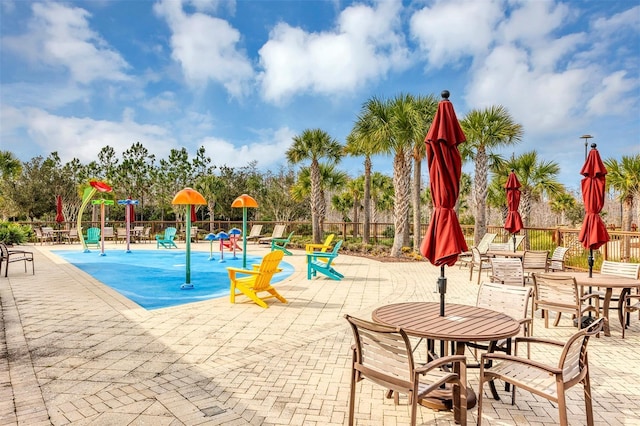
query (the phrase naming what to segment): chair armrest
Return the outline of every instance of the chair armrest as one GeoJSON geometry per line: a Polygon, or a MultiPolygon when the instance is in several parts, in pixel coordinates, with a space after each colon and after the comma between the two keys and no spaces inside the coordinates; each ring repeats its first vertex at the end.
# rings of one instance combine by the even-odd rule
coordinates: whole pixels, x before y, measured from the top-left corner
{"type": "Polygon", "coordinates": [[[250,275],[257,275],[261,272],[257,270],[251,270],[239,268],[229,267],[226,270],[232,273],[238,273],[250,275]]]}
{"type": "Polygon", "coordinates": [[[288,242],[289,240],[285,238],[274,238],[270,241],[273,243],[281,243],[288,242]]]}
{"type": "Polygon", "coordinates": [[[581,296],[580,299],[582,301],[586,301],[590,299],[592,299],[599,300],[600,296],[600,294],[596,292],[597,293],[588,293],[581,296]]]}
{"type": "Polygon", "coordinates": [[[7,251],[9,252],[7,253],[12,254],[33,254],[32,252],[23,250],[16,250],[12,249],[7,251]]]}
{"type": "Polygon", "coordinates": [[[562,374],[563,369],[556,367],[552,366],[541,363],[534,360],[513,355],[509,355],[501,353],[483,353],[481,356],[481,365],[486,365],[487,361],[505,361],[523,364],[548,372],[552,374],[562,374]]]}
{"type": "Polygon", "coordinates": [[[550,345],[562,347],[566,344],[563,342],[547,339],[534,337],[520,336],[514,339],[516,347],[520,343],[539,343],[545,345],[550,345]]]}
{"type": "Polygon", "coordinates": [[[308,253],[305,255],[309,258],[333,258],[338,256],[337,254],[329,253],[324,253],[320,252],[320,253],[315,252],[313,253],[308,253]]]}
{"type": "Polygon", "coordinates": [[[415,372],[421,374],[425,374],[429,371],[434,369],[451,363],[458,362],[464,363],[466,365],[466,355],[449,355],[451,356],[446,356],[438,358],[422,366],[415,369],[415,372]]]}

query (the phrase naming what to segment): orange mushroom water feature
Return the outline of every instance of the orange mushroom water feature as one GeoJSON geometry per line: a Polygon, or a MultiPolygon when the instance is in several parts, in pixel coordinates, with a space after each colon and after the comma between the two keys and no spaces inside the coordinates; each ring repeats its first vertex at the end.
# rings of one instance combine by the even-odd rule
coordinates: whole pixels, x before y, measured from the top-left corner
{"type": "Polygon", "coordinates": [[[186,211],[185,215],[186,223],[186,276],[185,283],[181,285],[181,289],[192,289],[194,284],[191,284],[190,262],[191,224],[191,205],[206,205],[207,203],[204,197],[196,190],[187,187],[176,194],[172,201],[172,205],[186,205],[186,211]]]}
{"type": "Polygon", "coordinates": [[[243,226],[242,230],[243,240],[243,268],[247,269],[246,268],[246,246],[247,240],[246,235],[247,229],[247,208],[257,208],[258,204],[256,200],[250,196],[246,194],[242,194],[236,198],[233,202],[231,206],[233,208],[243,208],[243,226]]]}

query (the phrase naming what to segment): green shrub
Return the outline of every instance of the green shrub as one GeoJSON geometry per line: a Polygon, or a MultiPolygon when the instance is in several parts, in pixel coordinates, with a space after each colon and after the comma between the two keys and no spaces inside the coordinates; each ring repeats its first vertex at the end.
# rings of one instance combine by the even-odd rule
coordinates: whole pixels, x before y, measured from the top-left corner
{"type": "Polygon", "coordinates": [[[24,243],[27,239],[29,237],[33,235],[33,232],[30,226],[7,222],[0,222],[0,241],[8,245],[18,245],[24,243]]]}

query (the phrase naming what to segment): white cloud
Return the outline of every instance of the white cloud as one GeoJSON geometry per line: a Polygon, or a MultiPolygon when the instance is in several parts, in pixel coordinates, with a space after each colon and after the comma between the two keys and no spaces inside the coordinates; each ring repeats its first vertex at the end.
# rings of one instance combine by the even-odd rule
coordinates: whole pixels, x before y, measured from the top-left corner
{"type": "Polygon", "coordinates": [[[258,141],[248,144],[236,145],[223,139],[210,137],[202,139],[198,146],[204,146],[207,152],[212,158],[213,163],[218,166],[243,167],[253,161],[257,161],[258,168],[263,169],[267,169],[278,164],[286,162],[284,155],[285,151],[289,148],[295,135],[293,131],[286,126],[275,131],[262,131],[258,141]]]}
{"type": "Polygon", "coordinates": [[[181,2],[174,0],[164,0],[154,5],[154,9],[159,16],[165,18],[172,32],[171,40],[172,58],[181,64],[183,74],[188,84],[197,88],[204,86],[210,81],[222,84],[232,96],[240,97],[249,91],[249,83],[253,78],[253,69],[250,61],[245,53],[237,48],[240,41],[240,32],[224,20],[201,13],[196,13],[188,15],[183,11],[181,2]]]}
{"type": "Polygon", "coordinates": [[[310,33],[285,23],[279,23],[271,31],[270,38],[259,51],[260,60],[263,70],[260,76],[264,98],[271,102],[279,103],[296,94],[310,92],[325,95],[339,95],[345,92],[351,92],[368,83],[383,77],[391,70],[403,70],[410,64],[409,53],[405,45],[405,41],[400,29],[400,14],[401,3],[397,1],[379,1],[374,8],[360,4],[349,7],[342,11],[337,20],[337,28],[333,31],[310,33]]]}
{"type": "Polygon", "coordinates": [[[588,70],[567,70],[560,72],[543,72],[530,66],[529,58],[526,52],[513,46],[501,46],[496,48],[485,58],[475,72],[468,86],[467,104],[475,108],[482,108],[492,105],[501,104],[509,110],[517,122],[523,124],[525,132],[534,134],[556,130],[560,126],[566,126],[566,122],[575,119],[572,113],[585,99],[578,95],[588,80],[588,70]]]}
{"type": "Polygon", "coordinates": [[[117,122],[85,118],[56,116],[40,109],[34,108],[18,109],[4,106],[2,110],[3,124],[2,134],[5,141],[16,131],[25,131],[33,142],[40,146],[43,152],[49,153],[57,150],[62,161],[67,162],[76,157],[85,164],[96,159],[100,150],[107,145],[113,147],[119,156],[135,142],[140,142],[159,157],[166,157],[171,149],[176,143],[166,130],[160,126],[140,124],[132,121],[132,112],[126,108],[123,112],[123,121],[117,122]],[[5,128],[5,121],[11,124],[12,128],[5,128]]]}
{"type": "Polygon", "coordinates": [[[628,79],[625,71],[618,71],[603,78],[598,86],[601,88],[589,101],[587,105],[587,110],[590,115],[595,116],[617,115],[618,114],[624,115],[625,112],[631,109],[631,105],[638,100],[629,95],[629,91],[633,92],[638,87],[639,83],[638,79],[628,79]]]}
{"type": "Polygon", "coordinates": [[[466,56],[472,56],[485,53],[492,43],[496,24],[502,15],[502,2],[498,0],[483,1],[467,0],[438,0],[430,7],[426,7],[414,13],[410,20],[410,31],[413,38],[417,40],[421,50],[427,53],[429,67],[437,69],[451,63],[456,63],[466,56]]]}
{"type": "Polygon", "coordinates": [[[27,32],[18,36],[6,37],[2,39],[3,46],[11,50],[35,64],[40,64],[56,68],[61,67],[68,70],[73,81],[85,84],[98,80],[122,81],[130,79],[124,72],[129,66],[119,53],[109,48],[107,44],[97,33],[90,29],[88,21],[90,15],[85,9],[68,7],[62,4],[50,2],[48,3],[36,3],[32,5],[33,16],[29,22],[27,32]]]}

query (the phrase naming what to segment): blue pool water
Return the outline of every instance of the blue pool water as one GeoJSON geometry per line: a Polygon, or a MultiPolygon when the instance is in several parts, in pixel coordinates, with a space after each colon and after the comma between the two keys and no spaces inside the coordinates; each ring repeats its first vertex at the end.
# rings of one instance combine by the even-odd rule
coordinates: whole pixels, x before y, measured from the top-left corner
{"type": "MultiPolygon", "coordinates": [[[[135,250],[127,253],[123,250],[107,250],[102,257],[99,251],[84,252],[80,250],[58,250],[52,252],[143,307],[150,310],[210,299],[229,295],[229,283],[227,267],[242,268],[242,253],[234,259],[232,253],[225,253],[224,263],[219,263],[220,253],[214,252],[215,260],[209,260],[209,253],[191,251],[191,281],[194,289],[181,289],[180,286],[185,283],[186,273],[186,254],[184,250],[135,250]]],[[[282,272],[274,275],[272,282],[280,281],[293,273],[293,267],[285,262],[280,262],[282,272]]],[[[251,269],[252,264],[261,263],[262,257],[247,255],[246,260],[247,269],[251,269]]]]}

